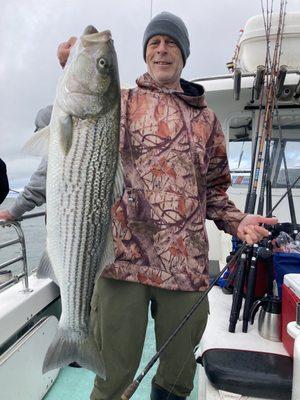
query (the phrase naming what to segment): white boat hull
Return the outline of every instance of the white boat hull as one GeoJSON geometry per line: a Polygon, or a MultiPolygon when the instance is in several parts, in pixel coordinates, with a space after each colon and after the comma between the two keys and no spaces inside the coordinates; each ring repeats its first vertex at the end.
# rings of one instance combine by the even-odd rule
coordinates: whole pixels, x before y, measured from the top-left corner
{"type": "Polygon", "coordinates": [[[43,375],[42,368],[46,352],[56,332],[58,321],[56,317],[51,316],[42,319],[29,331],[24,335],[5,352],[0,358],[0,381],[1,399],[10,400],[22,399],[23,400],[41,400],[52,385],[59,372],[58,368],[43,375]]]}

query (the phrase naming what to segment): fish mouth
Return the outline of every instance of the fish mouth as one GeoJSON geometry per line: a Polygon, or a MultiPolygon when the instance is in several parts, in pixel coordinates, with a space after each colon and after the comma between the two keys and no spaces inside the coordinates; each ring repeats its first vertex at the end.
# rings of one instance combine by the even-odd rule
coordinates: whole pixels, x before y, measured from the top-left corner
{"type": "Polygon", "coordinates": [[[96,43],[103,42],[103,43],[108,42],[112,40],[112,36],[110,30],[106,30],[102,32],[98,32],[90,34],[83,35],[81,38],[82,43],[84,47],[88,46],[88,45],[96,43]]]}
{"type": "Polygon", "coordinates": [[[81,91],[77,90],[78,91],[69,90],[65,85],[65,91],[67,94],[76,95],[81,95],[90,96],[92,97],[99,96],[99,93],[95,92],[92,92],[83,88],[82,89],[81,91]]]}

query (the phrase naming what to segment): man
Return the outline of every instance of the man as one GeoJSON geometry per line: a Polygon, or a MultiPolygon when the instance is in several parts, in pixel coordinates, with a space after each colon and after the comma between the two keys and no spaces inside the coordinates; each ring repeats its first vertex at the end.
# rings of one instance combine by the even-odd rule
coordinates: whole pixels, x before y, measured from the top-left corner
{"type": "Polygon", "coordinates": [[[9,185],[7,176],[6,165],[4,161],[0,158],[0,204],[4,201],[9,191],[9,185]]]}
{"type": "MultiPolygon", "coordinates": [[[[15,219],[21,217],[25,212],[30,211],[35,207],[44,204],[46,200],[46,185],[47,163],[47,159],[43,158],[38,168],[31,177],[29,183],[24,187],[24,191],[20,194],[10,208],[11,209],[0,211],[0,219],[7,220],[15,219]]],[[[66,41],[60,44],[57,50],[57,58],[62,68],[64,68],[67,62],[71,50],[76,42],[77,38],[73,36],[66,41]]],[[[36,131],[37,131],[49,125],[53,106],[50,105],[38,111],[35,121],[36,131]]]]}
{"type": "MultiPolygon", "coordinates": [[[[213,219],[218,227],[252,244],[269,233],[259,223],[276,223],[276,220],[241,213],[228,198],[225,192],[230,183],[224,136],[213,112],[206,107],[203,87],[179,79],[189,53],[189,41],[187,29],[181,19],[170,13],[161,13],[150,22],[145,31],[143,42],[144,58],[147,64],[148,72],[137,80],[137,88],[122,91],[121,136],[120,150],[124,167],[125,191],[122,199],[115,204],[112,211],[116,256],[114,264],[107,266],[95,286],[91,316],[96,338],[104,358],[107,377],[106,381],[96,377],[90,400],[119,400],[124,389],[131,383],[140,362],[146,331],[149,303],[154,320],[157,347],[158,349],[209,285],[207,236],[205,229],[205,218],[213,219]]],[[[186,398],[192,390],[196,365],[193,350],[200,340],[206,324],[209,304],[206,299],[161,356],[152,386],[151,399],[181,400],[186,398]]]]}
{"type": "MultiPolygon", "coordinates": [[[[207,238],[205,228],[205,218],[213,219],[218,227],[252,244],[269,233],[257,223],[275,223],[277,220],[242,214],[228,198],[225,192],[230,183],[224,136],[214,113],[206,107],[203,87],[179,79],[189,53],[189,41],[187,29],[181,19],[169,13],[161,13],[150,22],[145,32],[143,42],[144,57],[149,72],[138,79],[136,88],[122,92],[121,144],[120,150],[125,172],[125,192],[121,201],[114,206],[113,221],[116,255],[115,263],[107,267],[96,284],[92,305],[95,330],[104,359],[107,372],[107,381],[96,378],[91,400],[117,400],[133,378],[140,361],[146,330],[149,302],[154,320],[157,349],[160,347],[209,285],[207,238]]],[[[152,383],[151,400],[166,399],[180,400],[188,397],[192,389],[196,365],[193,350],[200,340],[206,324],[208,309],[207,298],[160,357],[159,365],[152,383]]]]}

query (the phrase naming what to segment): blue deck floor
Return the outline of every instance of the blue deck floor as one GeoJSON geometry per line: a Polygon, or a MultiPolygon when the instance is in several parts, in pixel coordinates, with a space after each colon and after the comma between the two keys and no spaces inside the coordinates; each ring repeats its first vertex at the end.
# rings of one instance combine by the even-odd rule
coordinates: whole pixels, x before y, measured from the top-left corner
{"type": "MultiPolygon", "coordinates": [[[[75,368],[67,367],[62,369],[55,383],[43,400],[88,400],[93,386],[94,374],[87,370],[80,368],[75,368]]],[[[140,367],[138,373],[144,368],[147,363],[155,353],[155,342],[153,328],[153,320],[149,317],[149,321],[145,345],[140,367]]],[[[150,395],[151,381],[156,369],[156,365],[155,365],[149,372],[144,379],[135,393],[132,397],[133,400],[150,400],[150,395]]],[[[197,400],[198,382],[198,377],[196,373],[195,382],[195,387],[189,399],[190,400],[197,400]]]]}

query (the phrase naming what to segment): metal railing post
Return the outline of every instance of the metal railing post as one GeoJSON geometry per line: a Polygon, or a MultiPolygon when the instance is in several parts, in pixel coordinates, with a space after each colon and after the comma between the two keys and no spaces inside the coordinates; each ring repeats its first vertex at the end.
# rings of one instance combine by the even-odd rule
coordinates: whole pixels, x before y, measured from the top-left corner
{"type": "Polygon", "coordinates": [[[23,264],[24,279],[24,283],[25,289],[24,287],[24,292],[30,292],[32,291],[29,287],[28,271],[27,256],[26,248],[25,239],[23,231],[19,222],[16,221],[11,224],[13,226],[17,233],[21,245],[23,264]]]}
{"type": "Polygon", "coordinates": [[[29,287],[29,278],[26,246],[24,234],[21,226],[20,222],[25,219],[33,218],[46,215],[44,211],[32,214],[26,215],[16,220],[6,221],[0,221],[0,227],[6,227],[10,226],[14,228],[17,233],[18,239],[16,239],[2,243],[0,243],[0,249],[19,243],[21,244],[22,256],[19,256],[0,264],[0,270],[6,267],[19,261],[23,261],[23,271],[20,275],[15,275],[13,278],[6,282],[0,284],[0,290],[13,284],[19,282],[24,277],[23,285],[24,283],[24,288],[23,292],[26,293],[33,291],[29,287]]]}

